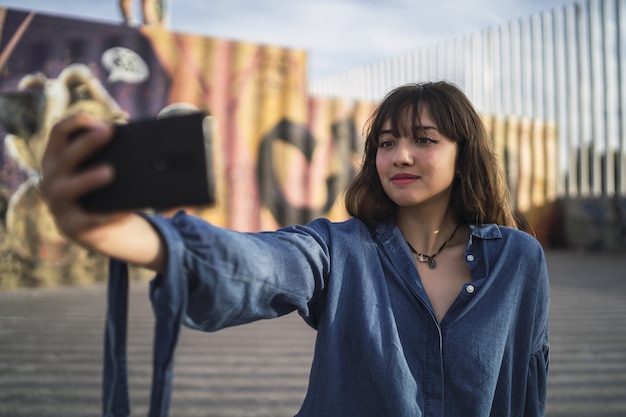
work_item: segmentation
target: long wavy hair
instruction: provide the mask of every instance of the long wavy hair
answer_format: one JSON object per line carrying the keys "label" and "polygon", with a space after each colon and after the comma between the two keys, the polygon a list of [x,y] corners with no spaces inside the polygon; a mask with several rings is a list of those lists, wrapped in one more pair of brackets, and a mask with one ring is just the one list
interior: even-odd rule
{"label": "long wavy hair", "polygon": [[[389,120],[394,135],[412,134],[420,124],[419,117],[423,108],[427,110],[441,133],[456,142],[458,147],[456,168],[459,173],[453,184],[449,206],[461,222],[470,223],[492,223],[519,228],[525,228],[521,218],[516,218],[511,207],[510,198],[503,171],[492,149],[492,144],[482,120],[467,97],[457,85],[443,81],[403,85],[391,91],[383,100],[369,119],[364,129],[366,140],[361,170],[348,187],[345,198],[346,207],[349,214],[362,220],[369,225],[387,221],[395,215],[398,206],[384,193],[376,167],[376,157],[378,146],[378,138],[385,122]],[[411,126],[406,126],[406,120],[413,121]]]}

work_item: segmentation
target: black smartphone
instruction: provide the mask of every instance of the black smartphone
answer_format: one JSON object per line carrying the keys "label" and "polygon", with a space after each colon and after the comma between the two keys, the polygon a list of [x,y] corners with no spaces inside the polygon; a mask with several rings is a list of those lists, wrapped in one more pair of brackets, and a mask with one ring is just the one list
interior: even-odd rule
{"label": "black smartphone", "polygon": [[131,121],[126,124],[116,126],[111,142],[86,161],[83,167],[106,162],[114,167],[115,176],[112,183],[87,194],[79,200],[85,211],[96,212],[107,212],[123,210],[150,209],[161,211],[177,207],[200,206],[215,204],[215,186],[212,153],[212,144],[213,118],[201,112],[159,118]]}

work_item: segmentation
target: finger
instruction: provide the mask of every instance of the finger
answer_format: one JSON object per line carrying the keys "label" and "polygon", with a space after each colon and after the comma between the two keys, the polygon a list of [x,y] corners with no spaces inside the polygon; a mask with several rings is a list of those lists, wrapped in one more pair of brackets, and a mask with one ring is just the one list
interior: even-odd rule
{"label": "finger", "polygon": [[[60,122],[53,129],[42,163],[42,173],[44,178],[52,176],[67,175],[74,172],[79,165],[89,156],[106,144],[112,138],[112,127],[85,114],[74,116]],[[76,132],[81,132],[74,138]]]}
{"label": "finger", "polygon": [[97,123],[96,119],[85,113],[77,113],[58,121],[52,128],[50,132],[46,150],[46,154],[55,155],[65,148],[70,140],[73,133],[82,130],[87,130],[93,127],[94,124]]}
{"label": "finger", "polygon": [[113,166],[105,164],[90,168],[75,175],[59,178],[55,181],[42,181],[40,189],[42,193],[51,206],[56,207],[64,203],[77,204],[80,197],[89,192],[102,187],[112,182],[114,177]]}
{"label": "finger", "polygon": [[59,156],[61,166],[65,168],[64,172],[73,172],[83,164],[86,160],[109,142],[112,138],[112,127],[103,123],[94,123],[92,127],[77,134],[75,138],[71,139],[66,148],[66,152]]}

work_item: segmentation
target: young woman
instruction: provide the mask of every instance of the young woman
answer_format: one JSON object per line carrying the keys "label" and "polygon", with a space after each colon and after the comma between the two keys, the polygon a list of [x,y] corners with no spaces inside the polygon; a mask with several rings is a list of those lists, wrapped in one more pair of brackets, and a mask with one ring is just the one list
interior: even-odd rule
{"label": "young woman", "polygon": [[[460,89],[447,82],[404,85],[388,93],[368,123],[362,169],[347,191],[346,206],[353,218],[337,224],[320,218],[307,225],[294,225],[274,232],[242,233],[217,227],[181,212],[170,219],[127,213],[105,216],[85,214],[76,203],[79,195],[110,182],[113,174],[107,166],[75,174],[76,166],[110,138],[111,128],[81,115],[62,121],[53,129],[44,162],[42,190],[61,230],[69,237],[112,258],[112,282],[123,275],[123,262],[137,263],[159,272],[150,289],[158,320],[170,326],[157,326],[156,355],[172,357],[179,323],[206,332],[297,311],[318,333],[308,392],[298,416],[499,416],[544,416],[548,362],[548,277],[542,248],[532,236],[518,229],[508,201],[506,187],[481,119]],[[78,128],[88,128],[79,141],[68,142],[67,136]],[[169,386],[157,394],[155,409],[167,402]],[[166,358],[158,367],[166,379],[172,363]]]}

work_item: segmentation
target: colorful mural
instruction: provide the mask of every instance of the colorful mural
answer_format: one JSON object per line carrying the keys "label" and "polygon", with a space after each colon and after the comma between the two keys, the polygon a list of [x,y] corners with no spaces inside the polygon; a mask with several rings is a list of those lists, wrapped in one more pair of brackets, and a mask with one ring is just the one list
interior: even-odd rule
{"label": "colorful mural", "polygon": [[57,119],[78,111],[85,111],[114,123],[155,116],[166,109],[182,104],[210,113],[217,121],[213,140],[216,172],[217,204],[212,207],[184,207],[189,211],[217,224],[243,231],[271,229],[296,222],[302,223],[322,215],[337,220],[347,217],[338,198],[358,167],[362,142],[361,129],[373,108],[373,104],[334,99],[310,98],[307,93],[306,55],[305,51],[170,32],[159,27],[145,26],[134,28],[0,8],[0,214],[3,218],[0,272],[0,287],[24,285],[55,285],[104,279],[106,261],[68,242],[58,233],[36,187],[39,176],[39,166],[50,128]]}

